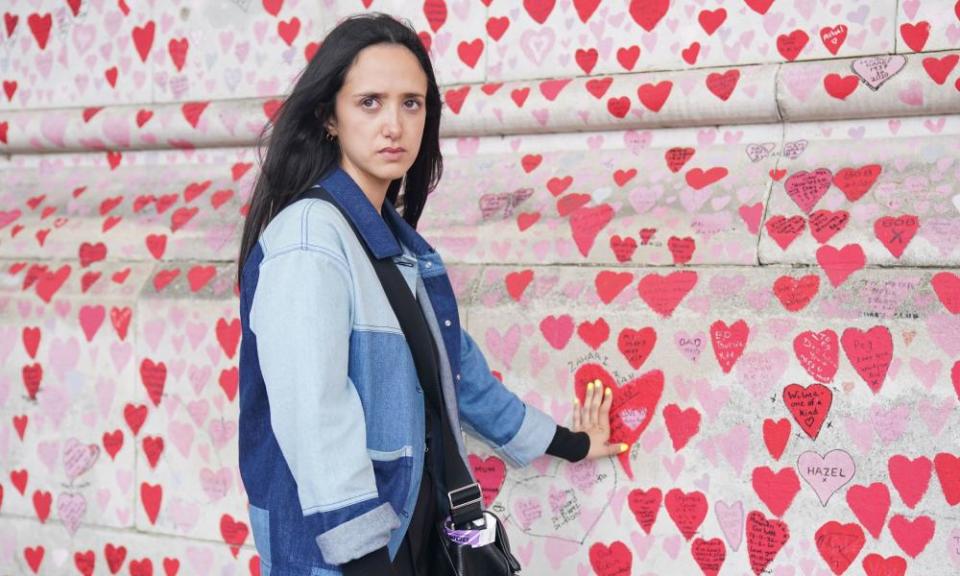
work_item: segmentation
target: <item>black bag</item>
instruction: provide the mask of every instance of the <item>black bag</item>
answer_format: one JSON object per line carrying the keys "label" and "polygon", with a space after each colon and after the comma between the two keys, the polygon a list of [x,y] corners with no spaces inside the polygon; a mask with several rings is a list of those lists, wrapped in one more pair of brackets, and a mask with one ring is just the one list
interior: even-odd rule
{"label": "black bag", "polygon": [[[450,573],[454,576],[511,576],[520,572],[521,565],[511,552],[506,532],[501,521],[492,511],[484,510],[481,488],[471,477],[457,449],[440,387],[423,386],[429,400],[440,415],[441,441],[443,448],[444,471],[447,485],[456,487],[447,493],[451,516],[437,528]],[[407,286],[403,276],[392,261],[377,259],[363,240],[356,227],[340,205],[331,199],[328,192],[320,187],[312,187],[299,197],[319,198],[328,201],[341,211],[360,241],[376,272],[392,308],[408,341],[414,328],[404,310],[416,310],[419,305]],[[477,547],[451,540],[447,535],[446,525],[458,530],[485,530],[488,522],[495,522],[495,542]],[[423,363],[413,352],[414,362],[421,381],[427,378]]]}

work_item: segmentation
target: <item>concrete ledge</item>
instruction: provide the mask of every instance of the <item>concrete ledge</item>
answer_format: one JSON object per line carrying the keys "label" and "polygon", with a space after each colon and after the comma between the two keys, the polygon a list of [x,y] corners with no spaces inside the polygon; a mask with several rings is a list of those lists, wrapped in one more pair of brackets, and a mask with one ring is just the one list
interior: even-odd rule
{"label": "concrete ledge", "polygon": [[[939,60],[960,53],[952,52],[862,56],[854,58],[586,77],[563,77],[547,80],[443,86],[446,111],[441,134],[446,137],[614,130],[824,120],[960,113],[956,68],[941,77]],[[275,97],[89,108],[0,112],[0,152],[9,154],[88,150],[105,151],[176,148],[181,149],[253,145],[263,125],[281,101]]]}

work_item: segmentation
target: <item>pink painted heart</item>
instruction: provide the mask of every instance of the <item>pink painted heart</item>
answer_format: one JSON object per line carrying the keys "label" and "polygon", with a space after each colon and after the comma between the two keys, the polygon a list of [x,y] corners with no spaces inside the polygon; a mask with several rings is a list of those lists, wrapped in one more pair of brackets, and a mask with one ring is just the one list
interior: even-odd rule
{"label": "pink painted heart", "polygon": [[833,175],[829,168],[819,168],[811,172],[799,171],[788,177],[784,184],[787,194],[805,214],[809,214],[821,198],[825,195],[831,184]]}
{"label": "pink painted heart", "polygon": [[833,494],[842,487],[852,480],[856,470],[856,466],[850,454],[840,448],[828,452],[823,456],[816,452],[810,451],[802,453],[798,459],[797,468],[800,475],[814,490],[824,508]]}
{"label": "pink painted heart", "polygon": [[71,536],[75,534],[82,520],[86,510],[86,499],[81,493],[61,493],[57,499],[57,508],[58,516],[64,524]]}
{"label": "pink painted heart", "polygon": [[75,438],[70,438],[65,442],[63,452],[63,465],[68,478],[72,481],[90,469],[96,462],[100,452],[99,444],[84,444]]}
{"label": "pink painted heart", "polygon": [[744,511],[742,502],[738,500],[732,504],[728,505],[722,500],[717,500],[714,506],[715,515],[723,533],[727,543],[733,551],[738,551],[742,543],[744,532]]}

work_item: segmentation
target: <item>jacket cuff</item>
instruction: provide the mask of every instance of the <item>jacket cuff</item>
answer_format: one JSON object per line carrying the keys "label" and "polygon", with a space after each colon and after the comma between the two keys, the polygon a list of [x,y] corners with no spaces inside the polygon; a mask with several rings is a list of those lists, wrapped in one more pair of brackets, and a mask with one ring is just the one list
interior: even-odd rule
{"label": "jacket cuff", "polygon": [[342,573],[346,576],[367,576],[374,574],[388,576],[392,576],[397,574],[390,560],[389,555],[388,548],[384,546],[359,558],[350,561],[340,566]]}
{"label": "jacket cuff", "polygon": [[392,531],[400,526],[399,518],[389,503],[385,503],[369,511],[346,522],[340,524],[315,538],[325,561],[334,565],[340,565],[387,545]]}
{"label": "jacket cuff", "polygon": [[535,459],[545,454],[546,450],[553,438],[556,431],[556,424],[552,418],[540,410],[524,402],[525,412],[519,429],[512,439],[497,450],[508,462],[517,467],[525,467]]}
{"label": "jacket cuff", "polygon": [[585,431],[573,432],[564,426],[558,425],[554,436],[546,451],[547,454],[565,459],[570,462],[577,462],[585,458],[589,452],[590,444],[590,437]]}

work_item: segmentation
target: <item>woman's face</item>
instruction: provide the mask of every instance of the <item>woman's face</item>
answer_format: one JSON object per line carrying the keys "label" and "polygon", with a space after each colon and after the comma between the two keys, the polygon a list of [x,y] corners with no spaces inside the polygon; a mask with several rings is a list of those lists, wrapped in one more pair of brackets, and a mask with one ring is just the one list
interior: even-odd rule
{"label": "woman's face", "polygon": [[364,191],[385,190],[391,180],[402,178],[417,157],[425,125],[427,78],[414,54],[404,46],[393,44],[374,44],[360,51],[345,77],[344,83],[336,96],[334,113],[327,125],[327,130],[338,138],[341,151],[340,165]]}

